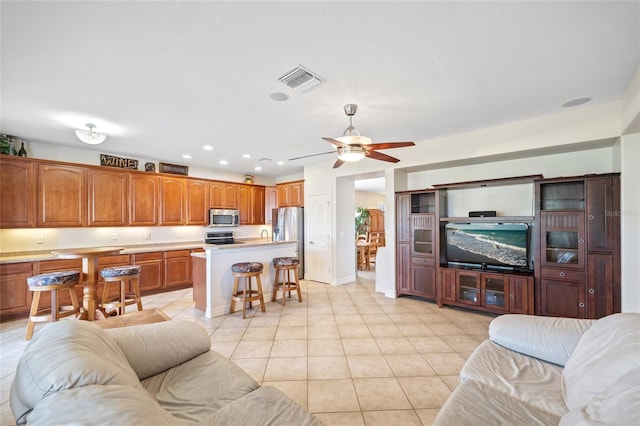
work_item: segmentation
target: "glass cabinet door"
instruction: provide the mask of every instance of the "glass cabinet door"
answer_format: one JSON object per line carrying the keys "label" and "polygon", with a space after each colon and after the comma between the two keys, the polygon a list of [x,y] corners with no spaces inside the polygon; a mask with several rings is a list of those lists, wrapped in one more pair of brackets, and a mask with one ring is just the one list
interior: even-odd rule
{"label": "glass cabinet door", "polygon": [[508,300],[505,296],[508,292],[508,278],[500,275],[493,276],[484,274],[482,280],[483,287],[481,293],[483,297],[483,306],[499,309],[508,310]]}
{"label": "glass cabinet door", "polygon": [[429,229],[417,229],[413,231],[413,250],[415,254],[426,254],[433,255],[433,231]]}
{"label": "glass cabinet door", "polygon": [[413,214],[411,218],[411,237],[412,255],[419,256],[435,256],[435,247],[434,243],[435,237],[435,214]]}
{"label": "glass cabinet door", "polygon": [[474,272],[461,271],[457,271],[457,301],[477,305],[481,305],[480,290],[480,283],[479,274]]}
{"label": "glass cabinet door", "polygon": [[542,250],[541,263],[546,266],[555,266],[575,268],[580,268],[584,267],[584,255],[585,251],[584,240],[584,216],[580,213],[558,212],[559,213],[541,212],[541,237],[540,241]]}

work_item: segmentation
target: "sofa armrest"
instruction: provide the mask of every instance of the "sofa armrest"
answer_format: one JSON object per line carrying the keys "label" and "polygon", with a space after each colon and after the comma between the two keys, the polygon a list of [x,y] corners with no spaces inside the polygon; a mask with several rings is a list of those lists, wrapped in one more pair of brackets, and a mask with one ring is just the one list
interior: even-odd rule
{"label": "sofa armrest", "polygon": [[559,365],[564,366],[585,331],[593,324],[595,320],[519,315],[504,315],[492,320],[489,329],[490,340],[511,350]]}
{"label": "sofa armrest", "polygon": [[197,356],[210,350],[211,344],[210,337],[206,330],[194,322],[184,320],[182,321],[169,321],[136,326],[118,328],[105,330],[121,349],[140,380],[144,379],[181,364]]}

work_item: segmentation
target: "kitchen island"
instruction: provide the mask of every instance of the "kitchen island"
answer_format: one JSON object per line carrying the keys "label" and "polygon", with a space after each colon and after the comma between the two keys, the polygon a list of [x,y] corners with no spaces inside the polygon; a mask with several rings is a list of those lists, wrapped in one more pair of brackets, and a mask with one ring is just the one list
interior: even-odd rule
{"label": "kitchen island", "polygon": [[218,245],[204,244],[205,253],[192,253],[193,261],[193,296],[196,308],[204,311],[207,318],[211,318],[223,315],[229,312],[234,278],[231,271],[231,264],[245,262],[259,262],[263,264],[263,271],[261,278],[265,302],[271,301],[275,271],[271,261],[276,257],[290,257],[297,256],[297,241],[281,241],[249,240],[232,244]]}

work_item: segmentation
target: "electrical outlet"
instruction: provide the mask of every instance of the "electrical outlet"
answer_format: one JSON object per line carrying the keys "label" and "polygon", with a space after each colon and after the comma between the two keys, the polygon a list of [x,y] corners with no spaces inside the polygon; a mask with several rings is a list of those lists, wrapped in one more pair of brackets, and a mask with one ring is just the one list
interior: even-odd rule
{"label": "electrical outlet", "polygon": [[145,235],[145,239],[148,240],[151,238],[151,234],[150,232],[146,232]]}
{"label": "electrical outlet", "polygon": [[118,240],[118,234],[114,232],[112,235],[112,240]]}
{"label": "electrical outlet", "polygon": [[36,244],[44,244],[44,236],[40,235],[38,236],[36,236]]}

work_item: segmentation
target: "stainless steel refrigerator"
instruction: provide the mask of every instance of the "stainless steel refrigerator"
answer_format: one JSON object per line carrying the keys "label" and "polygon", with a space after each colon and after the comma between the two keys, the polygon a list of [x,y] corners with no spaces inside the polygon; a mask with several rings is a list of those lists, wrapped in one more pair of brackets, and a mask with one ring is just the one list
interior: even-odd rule
{"label": "stainless steel refrigerator", "polygon": [[300,279],[304,279],[304,216],[302,207],[283,207],[272,210],[272,237],[274,241],[283,241],[298,240],[296,251],[296,256],[300,259],[300,264],[298,270]]}

